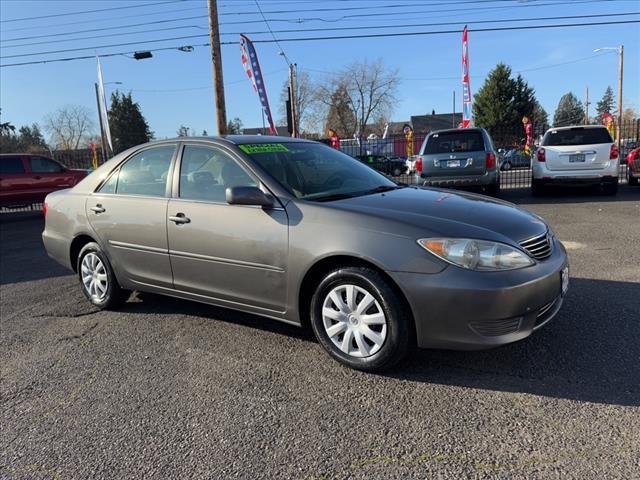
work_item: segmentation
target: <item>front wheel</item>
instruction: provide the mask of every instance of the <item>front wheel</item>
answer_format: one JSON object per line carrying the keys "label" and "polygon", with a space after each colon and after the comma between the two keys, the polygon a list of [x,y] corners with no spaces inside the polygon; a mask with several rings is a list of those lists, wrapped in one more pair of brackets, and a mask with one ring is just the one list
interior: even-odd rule
{"label": "front wheel", "polygon": [[532,179],[531,190],[532,196],[536,197],[540,197],[544,195],[546,193],[544,185],[538,180],[534,179]]}
{"label": "front wheel", "polygon": [[368,267],[346,267],[336,269],[328,273],[319,284],[311,300],[311,326],[318,341],[330,355],[341,363],[352,368],[365,371],[381,371],[392,367],[402,360],[409,352],[413,343],[411,339],[411,316],[400,297],[385,278],[378,272]]}
{"label": "front wheel", "polygon": [[127,298],[129,293],[121,288],[118,283],[112,268],[106,256],[98,244],[94,242],[90,242],[83,247],[79,255],[77,270],[82,290],[87,299],[95,306],[101,309],[112,309],[117,307],[123,303]]}

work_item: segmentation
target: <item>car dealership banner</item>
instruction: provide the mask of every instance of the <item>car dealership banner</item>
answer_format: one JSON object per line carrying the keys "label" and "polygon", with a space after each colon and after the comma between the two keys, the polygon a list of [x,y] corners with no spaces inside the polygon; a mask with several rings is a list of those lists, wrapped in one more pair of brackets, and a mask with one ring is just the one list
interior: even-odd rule
{"label": "car dealership banner", "polygon": [[254,90],[258,95],[265,115],[268,121],[269,127],[269,133],[272,135],[277,135],[277,130],[271,113],[263,77],[255,48],[252,42],[245,35],[240,34],[241,60],[246,73],[251,81]]}
{"label": "car dealership banner", "polygon": [[462,128],[469,128],[472,124],[472,118],[471,105],[472,101],[471,97],[469,73],[468,39],[468,33],[467,26],[465,26],[463,32],[462,66],[463,96],[463,117]]}
{"label": "car dealership banner", "polygon": [[103,131],[105,137],[110,151],[113,151],[112,141],[111,136],[108,118],[107,106],[102,73],[99,57],[96,57],[97,61],[97,77],[99,114],[101,118]]}

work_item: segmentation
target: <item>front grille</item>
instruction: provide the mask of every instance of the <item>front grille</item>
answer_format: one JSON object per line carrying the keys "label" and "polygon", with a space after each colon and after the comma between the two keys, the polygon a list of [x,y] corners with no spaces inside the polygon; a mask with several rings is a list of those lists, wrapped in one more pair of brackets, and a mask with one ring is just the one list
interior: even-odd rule
{"label": "front grille", "polygon": [[514,318],[499,320],[475,321],[469,323],[470,327],[479,334],[485,336],[498,336],[513,333],[519,330],[523,317],[516,317]]}
{"label": "front grille", "polygon": [[539,236],[520,242],[520,246],[529,253],[529,255],[538,260],[543,260],[551,256],[552,248],[551,233],[547,232]]}

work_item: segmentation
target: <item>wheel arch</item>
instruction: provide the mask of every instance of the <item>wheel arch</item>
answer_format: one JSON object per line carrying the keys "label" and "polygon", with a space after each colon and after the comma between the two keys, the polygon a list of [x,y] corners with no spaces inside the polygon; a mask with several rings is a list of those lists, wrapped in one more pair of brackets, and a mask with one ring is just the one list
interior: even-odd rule
{"label": "wheel arch", "polygon": [[366,259],[346,254],[337,254],[330,256],[324,257],[318,260],[308,269],[303,278],[298,293],[298,312],[301,325],[305,328],[310,328],[310,309],[311,301],[315,288],[327,273],[337,268],[344,267],[366,267],[376,271],[387,281],[389,285],[395,292],[402,303],[404,304],[406,313],[411,316],[410,321],[412,339],[415,339],[415,321],[411,307],[406,296],[402,290],[392,277],[383,269],[374,263]]}
{"label": "wheel arch", "polygon": [[87,244],[92,242],[96,242],[96,240],[88,234],[83,233],[77,235],[72,241],[70,246],[69,255],[70,263],[73,269],[73,271],[77,273],[77,267],[78,257],[83,247]]}

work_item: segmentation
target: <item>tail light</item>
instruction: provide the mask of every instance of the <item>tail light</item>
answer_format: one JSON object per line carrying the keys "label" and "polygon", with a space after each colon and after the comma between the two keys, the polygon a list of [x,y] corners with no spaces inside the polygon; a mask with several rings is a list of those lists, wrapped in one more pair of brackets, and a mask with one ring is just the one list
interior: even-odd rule
{"label": "tail light", "polygon": [[540,162],[545,162],[546,160],[546,153],[544,148],[539,148],[537,151],[537,161]]}
{"label": "tail light", "polygon": [[495,168],[496,164],[496,157],[492,152],[488,152],[486,155],[486,167],[487,169],[491,169]]}
{"label": "tail light", "polygon": [[420,156],[418,156],[415,162],[415,170],[417,174],[422,174],[423,170],[423,158]]}
{"label": "tail light", "polygon": [[619,156],[619,152],[618,148],[616,144],[612,144],[610,151],[610,160],[613,160],[618,158]]}
{"label": "tail light", "polygon": [[45,202],[43,205],[43,214],[46,219],[46,217],[48,209],[48,204]]}

